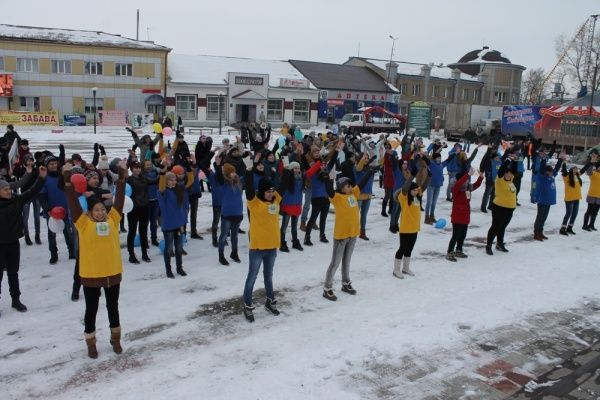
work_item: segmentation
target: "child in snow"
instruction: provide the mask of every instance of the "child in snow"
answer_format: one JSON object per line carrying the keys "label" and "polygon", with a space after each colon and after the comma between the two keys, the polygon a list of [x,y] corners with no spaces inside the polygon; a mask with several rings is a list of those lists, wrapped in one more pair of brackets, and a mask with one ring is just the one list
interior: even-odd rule
{"label": "child in snow", "polygon": [[[216,183],[221,193],[221,230],[218,243],[219,255],[219,262],[223,265],[230,265],[224,254],[225,243],[229,234],[231,241],[231,252],[230,256],[233,261],[240,263],[241,261],[238,255],[238,236],[240,224],[243,219],[243,203],[242,198],[243,190],[240,178],[236,172],[236,168],[232,164],[226,163],[216,169]],[[250,179],[249,185],[253,182]]]}
{"label": "child in snow", "polygon": [[486,251],[487,255],[493,255],[491,247],[497,237],[496,250],[504,252],[508,252],[505,246],[504,239],[504,234],[506,229],[512,218],[513,213],[516,206],[516,188],[513,183],[514,174],[516,171],[517,166],[510,158],[506,158],[500,167],[495,182],[494,189],[495,193],[492,208],[492,224],[487,234]]}
{"label": "child in snow", "polygon": [[101,199],[95,196],[87,198],[88,211],[84,214],[70,179],[72,166],[67,163],[63,169],[63,174],[69,209],[79,236],[79,272],[86,302],[85,321],[85,337],[89,358],[97,358],[98,354],[96,347],[95,324],[101,289],[103,287],[106,300],[111,333],[110,342],[115,353],[119,354],[123,351],[120,343],[121,331],[119,317],[118,303],[121,279],[123,270],[121,258],[119,234],[119,224],[124,201],[125,179],[127,175],[126,162],[122,160],[119,164],[119,179],[117,183],[116,194],[112,209],[107,213],[106,208]]}
{"label": "child in snow", "polygon": [[437,222],[435,218],[435,209],[441,188],[444,182],[443,171],[451,160],[456,156],[456,153],[451,154],[446,160],[442,162],[440,153],[434,153],[432,157],[433,162],[429,163],[429,170],[431,174],[431,178],[426,193],[425,220],[424,222],[431,225]]}
{"label": "child in snow", "polygon": [[573,229],[573,225],[578,214],[579,206],[579,202],[582,198],[581,191],[582,182],[578,168],[574,166],[567,171],[566,163],[563,163],[562,168],[562,173],[565,189],[564,198],[566,211],[559,234],[567,236],[570,234],[576,235]]}
{"label": "child in snow", "polygon": [[543,233],[544,225],[552,205],[556,204],[556,189],[555,178],[559,171],[562,163],[567,158],[564,149],[559,156],[558,162],[554,168],[547,164],[545,159],[541,161],[538,175],[536,178],[536,187],[534,193],[534,198],[537,203],[537,210],[536,219],[534,225],[534,240],[542,241],[549,239]]}
{"label": "child in snow", "polygon": [[599,165],[600,156],[596,153],[591,153],[590,160],[584,168],[590,178],[590,185],[586,200],[588,204],[588,207],[584,216],[584,224],[582,229],[588,231],[596,231],[595,222],[598,212],[600,209],[600,163]]}
{"label": "child in snow", "polygon": [[282,219],[280,232],[281,240],[280,251],[285,252],[290,252],[285,239],[288,225],[291,219],[292,247],[297,250],[304,251],[300,243],[297,232],[298,220],[302,211],[302,189],[304,180],[299,162],[291,161],[282,172],[281,185],[281,190],[283,197],[281,204],[281,211]]}
{"label": "child in snow", "polygon": [[475,174],[475,170],[471,168],[468,174],[457,173],[458,179],[452,190],[453,200],[451,216],[452,228],[452,236],[449,243],[446,259],[453,262],[457,262],[457,258],[467,258],[463,251],[463,244],[467,234],[471,210],[470,205],[471,195],[472,191],[478,189],[482,183],[484,175],[480,173],[475,183],[472,185],[469,178]]}

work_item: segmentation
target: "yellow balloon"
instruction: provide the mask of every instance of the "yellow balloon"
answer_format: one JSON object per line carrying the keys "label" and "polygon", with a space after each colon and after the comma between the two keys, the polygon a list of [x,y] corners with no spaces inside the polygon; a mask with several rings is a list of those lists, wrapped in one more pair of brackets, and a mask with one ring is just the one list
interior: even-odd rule
{"label": "yellow balloon", "polygon": [[162,125],[160,123],[156,122],[153,125],[154,134],[155,133],[162,133]]}

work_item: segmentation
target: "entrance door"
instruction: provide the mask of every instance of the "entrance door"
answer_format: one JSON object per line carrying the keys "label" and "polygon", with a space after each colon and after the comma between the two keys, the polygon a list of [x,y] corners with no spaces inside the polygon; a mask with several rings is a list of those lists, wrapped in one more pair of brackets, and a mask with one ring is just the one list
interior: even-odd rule
{"label": "entrance door", "polygon": [[162,119],[163,110],[163,106],[161,105],[156,105],[148,104],[147,107],[147,112],[152,114],[156,116],[159,120]]}
{"label": "entrance door", "polygon": [[256,110],[257,112],[256,105],[250,105],[246,107],[250,108],[249,109],[248,116],[249,122],[255,122],[257,121],[257,117]]}
{"label": "entrance door", "polygon": [[249,122],[249,110],[250,106],[248,105],[241,105],[241,122]]}

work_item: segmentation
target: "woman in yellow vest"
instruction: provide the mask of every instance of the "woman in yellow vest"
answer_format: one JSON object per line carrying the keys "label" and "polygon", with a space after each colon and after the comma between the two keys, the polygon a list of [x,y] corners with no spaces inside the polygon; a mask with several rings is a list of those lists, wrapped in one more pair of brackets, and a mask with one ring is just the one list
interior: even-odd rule
{"label": "woman in yellow vest", "polygon": [[513,182],[514,176],[517,166],[510,158],[506,158],[500,167],[495,182],[495,195],[492,208],[492,224],[487,235],[486,254],[493,255],[491,247],[495,239],[497,239],[496,246],[496,250],[504,252],[508,252],[505,246],[504,239],[505,231],[512,218],[512,216],[517,204],[517,193],[516,187]]}
{"label": "woman in yellow vest", "polygon": [[584,216],[584,224],[582,229],[588,231],[596,231],[595,222],[597,216],[600,209],[600,157],[596,151],[590,155],[590,160],[584,168],[587,172],[590,178],[590,185],[586,200],[588,204],[588,207]]}
{"label": "woman in yellow vest", "polygon": [[579,203],[582,198],[581,190],[582,182],[578,168],[574,166],[569,170],[567,170],[566,162],[562,164],[562,173],[565,189],[564,198],[566,211],[560,231],[560,235],[576,234],[573,230],[573,225],[578,213],[579,207]]}
{"label": "woman in yellow vest", "polygon": [[87,198],[88,211],[84,213],[78,200],[77,195],[70,181],[72,165],[66,164],[63,168],[63,174],[70,213],[79,237],[79,273],[83,288],[86,306],[84,319],[85,327],[85,337],[89,358],[97,358],[98,354],[96,347],[95,324],[101,291],[103,287],[105,296],[111,333],[110,342],[115,353],[119,354],[123,351],[120,343],[121,331],[119,316],[118,302],[123,269],[122,265],[119,234],[119,226],[124,202],[125,180],[127,176],[127,168],[126,161],[122,159],[119,163],[119,178],[116,185],[116,193],[112,208],[108,213],[102,199],[94,196]]}
{"label": "woman in yellow vest", "polygon": [[[277,192],[268,178],[261,178],[258,184],[258,190],[255,189],[253,179],[253,164],[251,159],[248,157],[243,160],[246,165],[246,196],[250,222],[249,237],[249,269],[245,284],[243,299],[244,303],[244,315],[249,322],[254,322],[252,299],[253,287],[262,263],[265,288],[267,297],[264,307],[274,315],[279,315],[274,296],[272,279],[274,265],[280,243],[279,206],[282,199],[281,193]],[[260,163],[260,153],[257,153],[254,163]]]}

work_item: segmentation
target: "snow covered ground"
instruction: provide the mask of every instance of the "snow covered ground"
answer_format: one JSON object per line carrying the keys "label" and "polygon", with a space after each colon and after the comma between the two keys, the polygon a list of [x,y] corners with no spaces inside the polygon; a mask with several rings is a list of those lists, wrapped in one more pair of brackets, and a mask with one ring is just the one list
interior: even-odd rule
{"label": "snow covered ground", "polygon": [[[65,244],[59,238],[60,262],[50,266],[44,227],[43,246],[22,246],[20,279],[23,301],[30,310],[22,315],[11,308],[5,279],[0,307],[0,398],[121,399],[157,398],[256,399],[350,399],[383,398],[418,399],[439,395],[442,382],[461,373],[472,377],[484,359],[464,354],[474,336],[493,336],[494,329],[522,323],[535,314],[564,311],[599,297],[598,234],[580,231],[586,204],[582,203],[574,238],[557,235],[564,210],[562,178],[557,178],[558,204],[552,208],[545,230],[550,239],[543,243],[531,241],[535,209],[529,201],[530,175],[527,171],[519,198],[522,205],[517,210],[505,236],[510,253],[487,256],[482,248],[492,215],[479,212],[483,187],[473,193],[472,222],[464,249],[470,258],[452,264],[444,259],[451,231],[450,223],[443,231],[423,224],[416,245],[411,266],[417,276],[399,280],[392,277],[394,254],[398,246],[398,236],[388,232],[388,219],[380,216],[382,192],[378,187],[370,211],[367,232],[371,240],[357,242],[350,273],[358,294],[353,297],[339,291],[339,271],[335,285],[339,300],[333,303],[321,297],[324,276],[333,244],[318,243],[302,252],[278,253],[274,279],[282,315],[275,317],[262,308],[264,292],[255,293],[256,323],[248,324],[240,313],[241,297],[247,269],[247,238],[241,238],[242,264],[221,267],[207,233],[204,241],[190,240],[184,262],[188,277],[165,278],[162,257],[156,247],[151,249],[152,264],[129,265],[126,261],[120,301],[124,354],[116,355],[110,350],[108,322],[102,299],[97,321],[99,359],[87,359],[83,334],[84,297],[78,302],[69,301],[74,263],[67,261]],[[90,160],[94,141],[104,144],[111,157],[124,156],[132,141],[124,130],[100,128],[98,136],[76,127],[56,135],[40,128],[20,131],[30,141],[33,151],[64,143],[68,154],[78,152]],[[209,230],[211,214],[209,193],[200,199],[199,228],[203,233]],[[435,217],[449,219],[451,204],[441,195]],[[416,362],[426,373],[412,377],[404,373],[407,362]],[[487,398],[466,385],[463,398]],[[329,215],[327,233],[332,238],[333,214]],[[382,392],[382,380],[393,383]],[[584,194],[590,181],[584,176]],[[484,147],[473,164],[478,166]],[[263,288],[260,275],[255,289]],[[186,139],[195,144],[197,134]]]}

